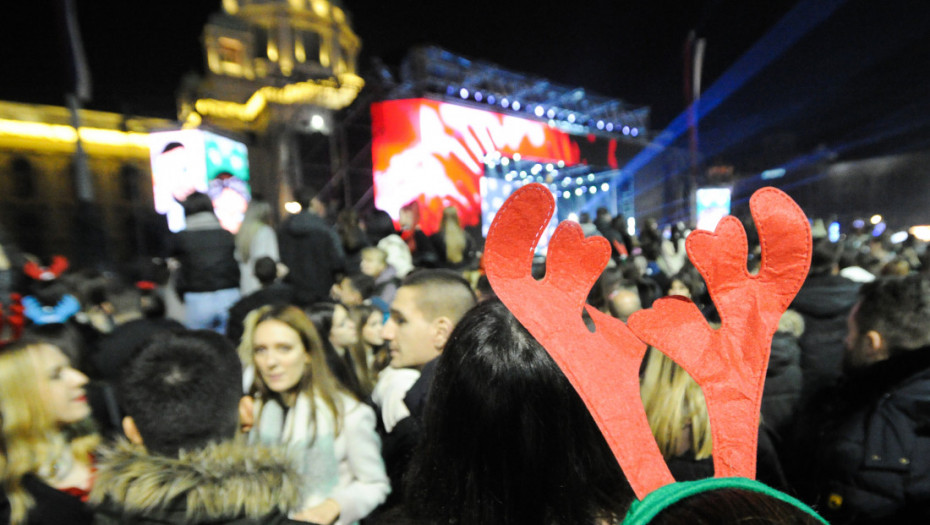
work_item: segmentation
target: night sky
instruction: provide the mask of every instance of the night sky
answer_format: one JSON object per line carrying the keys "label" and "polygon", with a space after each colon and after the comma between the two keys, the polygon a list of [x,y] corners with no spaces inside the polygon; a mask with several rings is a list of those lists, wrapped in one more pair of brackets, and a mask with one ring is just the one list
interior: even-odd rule
{"label": "night sky", "polygon": [[[343,0],[363,47],[360,63],[363,75],[374,56],[396,69],[407,50],[416,45],[435,44],[466,57],[485,60],[513,70],[652,108],[652,127],[661,131],[683,110],[683,46],[690,30],[707,40],[703,87],[707,90],[721,78],[737,79],[740,88],[731,90],[704,122],[712,149],[740,148],[732,133],[748,137],[787,130],[797,134],[800,149],[847,143],[869,133],[872,123],[883,128],[885,139],[870,142],[867,149],[900,148],[904,136],[918,147],[930,128],[930,104],[922,103],[930,89],[930,2],[851,0],[846,2],[781,0],[600,0],[568,2],[448,2]],[[172,118],[176,115],[175,92],[184,73],[204,71],[200,34],[209,14],[220,10],[219,0],[148,2],[120,0],[78,0],[80,23],[93,80],[93,97],[87,108]],[[0,24],[0,62],[3,68],[0,99],[62,105],[70,78],[57,0],[40,0],[31,2],[8,2]],[[797,41],[773,56],[779,38],[755,53],[753,64],[762,65],[757,75],[745,80],[731,70],[745,53],[784,18],[824,4],[840,4],[821,23],[790,37]],[[714,136],[714,132],[731,136],[727,141]]]}

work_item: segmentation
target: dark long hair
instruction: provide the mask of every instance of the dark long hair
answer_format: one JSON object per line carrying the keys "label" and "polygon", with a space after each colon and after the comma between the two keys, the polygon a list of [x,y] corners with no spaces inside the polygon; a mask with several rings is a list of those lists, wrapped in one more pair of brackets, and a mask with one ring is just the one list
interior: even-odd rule
{"label": "dark long hair", "polygon": [[472,309],[456,326],[439,360],[424,416],[424,434],[407,473],[406,513],[414,522],[470,525],[530,523],[539,524],[593,524],[603,517],[615,523],[633,496],[610,449],[577,393],[549,355],[498,300],[489,300]]}
{"label": "dark long hair", "polygon": [[329,339],[336,305],[339,304],[348,310],[345,306],[334,302],[320,302],[312,305],[306,310],[307,316],[316,328],[320,336],[327,364],[332,374],[343,388],[354,394],[358,400],[364,400],[368,395],[362,388],[356,370],[355,362],[351,353],[346,349],[343,355],[339,354]]}

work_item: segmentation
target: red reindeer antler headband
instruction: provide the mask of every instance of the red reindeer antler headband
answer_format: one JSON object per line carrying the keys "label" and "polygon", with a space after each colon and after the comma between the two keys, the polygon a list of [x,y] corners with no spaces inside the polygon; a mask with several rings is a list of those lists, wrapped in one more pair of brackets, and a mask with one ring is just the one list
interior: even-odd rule
{"label": "red reindeer antler headband", "polygon": [[[757,191],[749,202],[762,244],[762,268],[756,277],[746,271],[747,240],[738,219],[725,217],[714,233],[698,231],[688,237],[686,250],[706,283],[723,322],[719,331],[710,328],[694,304],[680,298],[660,298],[651,309],[634,314],[627,325],[584,304],[586,295],[608,262],[611,247],[603,237],[584,238],[579,225],[567,221],[559,225],[550,241],[544,280],[536,281],[530,273],[534,249],[556,207],[550,191],[541,184],[530,184],[516,191],[498,212],[486,239],[485,267],[494,292],[555,360],[589,408],[638,498],[674,481],[651,433],[640,397],[639,369],[648,341],[683,367],[703,389],[711,422],[715,477],[754,477],[760,403],[771,342],[779,319],[805,279],[811,258],[811,233],[805,214],[787,195],[771,187]],[[595,322],[595,332],[589,331],[581,318],[584,308]]]}

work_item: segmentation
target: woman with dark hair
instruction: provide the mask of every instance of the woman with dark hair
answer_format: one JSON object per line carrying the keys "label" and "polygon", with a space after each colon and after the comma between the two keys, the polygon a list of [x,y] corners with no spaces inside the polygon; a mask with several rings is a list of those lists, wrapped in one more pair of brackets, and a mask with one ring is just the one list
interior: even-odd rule
{"label": "woman with dark hair", "polygon": [[357,328],[353,320],[349,317],[348,310],[343,304],[332,302],[320,302],[311,306],[306,310],[306,314],[316,328],[322,340],[327,364],[334,376],[341,385],[362,400],[366,399],[371,392],[362,388],[358,368],[349,348],[358,342]]}
{"label": "woman with dark hair", "polygon": [[407,475],[406,518],[414,523],[471,525],[528,523],[537,524],[579,524],[616,523],[633,497],[619,466],[580,397],[544,348],[525,330],[501,302],[494,299],[480,304],[463,317],[452,333],[439,360],[424,416],[424,434]]}
{"label": "woman with dark hair", "polygon": [[335,227],[341,241],[346,257],[346,274],[354,274],[360,272],[361,250],[370,245],[367,235],[361,228],[358,213],[353,209],[347,208],[340,211],[337,217]]}

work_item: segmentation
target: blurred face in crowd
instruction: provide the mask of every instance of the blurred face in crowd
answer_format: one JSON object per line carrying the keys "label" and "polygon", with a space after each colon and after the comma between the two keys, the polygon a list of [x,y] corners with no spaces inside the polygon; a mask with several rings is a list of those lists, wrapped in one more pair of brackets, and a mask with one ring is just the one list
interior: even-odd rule
{"label": "blurred face in crowd", "polygon": [[287,324],[279,320],[269,319],[258,324],[255,329],[253,339],[254,364],[265,385],[272,391],[281,394],[293,393],[296,398],[296,390],[307,369],[310,365],[310,355],[307,351],[297,331]]}
{"label": "blurred face in crowd", "polygon": [[332,324],[329,337],[330,341],[335,347],[344,349],[358,342],[358,331],[355,322],[350,318],[346,309],[341,305],[336,305],[333,315]]}
{"label": "blurred face in crowd", "polygon": [[855,318],[861,304],[857,302],[852,309],[847,320],[847,334],[845,340],[845,350],[843,358],[843,368],[848,371],[866,367],[888,357],[882,346],[881,336],[873,330],[862,333]]}
{"label": "blurred face in crowd", "polygon": [[390,366],[394,368],[420,368],[439,355],[442,345],[437,345],[437,333],[436,320],[430,321],[419,308],[417,304],[418,293],[423,293],[415,287],[402,286],[398,290],[391,306],[390,317],[383,327],[382,336],[388,342],[391,358]]}
{"label": "blurred face in crowd", "polygon": [[687,298],[691,298],[691,293],[687,286],[681,281],[677,279],[673,279],[670,286],[668,293],[669,296],[682,296]]}
{"label": "blurred face in crowd", "polygon": [[383,319],[383,314],[379,311],[376,310],[370,314],[362,329],[362,337],[365,343],[374,347],[381,346],[384,342],[384,338],[382,337]]}
{"label": "blurred face in crowd", "polygon": [[89,380],[84,374],[72,367],[68,358],[61,350],[51,345],[42,345],[40,350],[35,355],[37,368],[40,374],[40,380],[43,386],[42,391],[46,397],[50,412],[59,424],[67,424],[79,421],[91,415],[84,387]]}
{"label": "blurred face in crowd", "polygon": [[367,256],[363,255],[361,261],[360,268],[362,273],[372,277],[377,278],[385,268],[385,263],[377,256]]}

